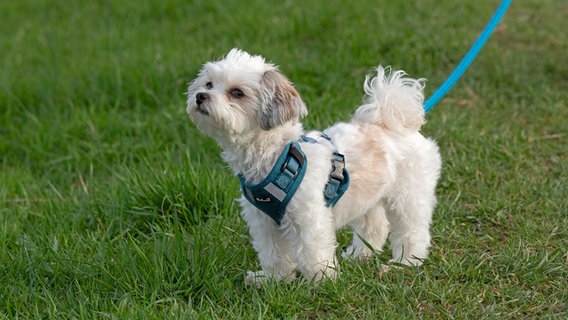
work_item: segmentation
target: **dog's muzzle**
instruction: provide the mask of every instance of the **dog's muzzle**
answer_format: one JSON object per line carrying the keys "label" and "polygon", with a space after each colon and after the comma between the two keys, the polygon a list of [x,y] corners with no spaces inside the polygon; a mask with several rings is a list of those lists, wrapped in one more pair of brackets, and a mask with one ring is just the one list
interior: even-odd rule
{"label": "dog's muzzle", "polygon": [[200,92],[201,93],[197,93],[196,98],[196,102],[199,106],[200,105],[205,101],[210,99],[210,97],[208,93]]}
{"label": "dog's muzzle", "polygon": [[197,110],[201,113],[207,115],[208,115],[208,111],[203,108],[202,105],[204,101],[210,100],[210,96],[208,93],[200,92],[198,94],[197,92],[196,98]]}

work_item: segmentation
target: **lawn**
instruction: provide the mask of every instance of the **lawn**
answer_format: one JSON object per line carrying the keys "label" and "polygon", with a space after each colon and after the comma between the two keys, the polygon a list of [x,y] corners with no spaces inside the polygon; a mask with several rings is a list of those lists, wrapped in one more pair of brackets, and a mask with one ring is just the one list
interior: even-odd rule
{"label": "lawn", "polygon": [[[430,257],[421,268],[407,268],[381,273],[379,265],[389,259],[389,249],[365,262],[340,261],[342,276],[317,287],[301,281],[285,284],[273,283],[259,290],[244,286],[245,272],[259,267],[235,199],[239,194],[239,183],[219,157],[219,147],[198,132],[185,113],[185,90],[204,62],[219,58],[234,46],[268,57],[293,81],[311,110],[304,127],[317,130],[348,119],[361,99],[363,78],[378,63],[406,70],[411,76],[428,78],[427,97],[447,78],[488,21],[500,1],[388,1],[384,0],[246,1],[105,1],[22,0],[0,2],[0,272],[0,319],[168,319],[172,318],[237,319],[347,319],[553,319],[568,318],[568,64],[567,3],[563,1],[533,0],[515,1],[483,51],[453,90],[429,114],[423,133],[438,140],[444,162],[432,228],[433,243]],[[347,230],[338,232],[340,250],[350,242]]]}

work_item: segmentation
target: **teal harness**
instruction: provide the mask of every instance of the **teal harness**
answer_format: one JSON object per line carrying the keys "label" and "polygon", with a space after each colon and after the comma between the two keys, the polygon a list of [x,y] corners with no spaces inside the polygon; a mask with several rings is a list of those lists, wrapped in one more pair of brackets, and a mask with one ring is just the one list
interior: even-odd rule
{"label": "teal harness", "polygon": [[[271,218],[279,225],[280,225],[285,213],[286,208],[288,204],[300,185],[307,169],[308,161],[298,142],[293,141],[288,143],[277,160],[274,166],[266,178],[256,185],[247,184],[242,175],[238,175],[241,185],[243,194],[248,201]],[[335,151],[332,153],[331,170],[323,194],[327,207],[333,207],[339,200],[348,188],[350,180],[349,175],[345,167],[345,160],[343,155]],[[317,140],[305,136],[301,136],[302,142],[314,143],[318,143]],[[326,139],[330,140],[328,136],[322,133],[321,136]]]}

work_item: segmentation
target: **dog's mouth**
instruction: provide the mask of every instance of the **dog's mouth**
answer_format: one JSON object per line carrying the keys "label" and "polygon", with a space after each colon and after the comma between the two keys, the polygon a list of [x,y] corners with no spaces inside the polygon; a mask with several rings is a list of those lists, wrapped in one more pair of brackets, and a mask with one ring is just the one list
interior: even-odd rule
{"label": "dog's mouth", "polygon": [[209,112],[203,108],[202,104],[198,104],[196,109],[199,113],[207,116],[208,114],[209,116]]}

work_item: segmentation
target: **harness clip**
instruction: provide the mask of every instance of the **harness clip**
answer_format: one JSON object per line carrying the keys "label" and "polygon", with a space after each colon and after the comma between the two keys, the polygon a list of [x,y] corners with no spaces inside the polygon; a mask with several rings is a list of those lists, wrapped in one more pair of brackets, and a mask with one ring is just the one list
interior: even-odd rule
{"label": "harness clip", "polygon": [[344,179],[344,177],[343,172],[345,168],[345,163],[344,156],[338,153],[334,153],[332,163],[332,172],[331,170],[330,176],[334,179],[339,180],[341,183]]}

